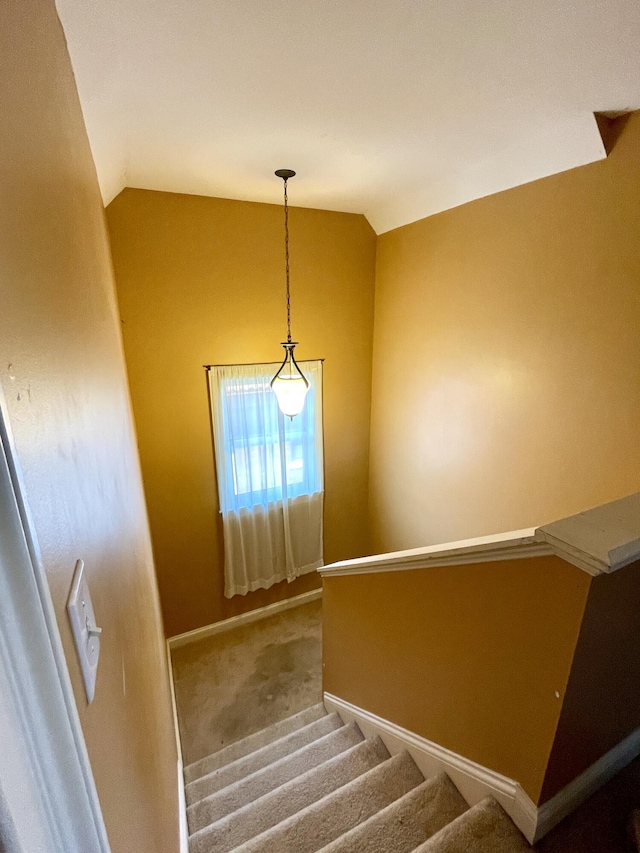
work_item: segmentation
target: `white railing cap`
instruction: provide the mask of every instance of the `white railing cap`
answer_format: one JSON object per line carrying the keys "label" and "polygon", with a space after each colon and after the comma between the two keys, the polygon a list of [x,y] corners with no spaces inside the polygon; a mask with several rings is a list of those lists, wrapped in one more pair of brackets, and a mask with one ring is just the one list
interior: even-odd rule
{"label": "white railing cap", "polygon": [[342,561],[330,564],[318,569],[323,576],[330,576],[418,569],[429,567],[489,562],[555,554],[593,576],[614,571],[640,559],[640,492],[540,527],[502,533],[442,544]]}

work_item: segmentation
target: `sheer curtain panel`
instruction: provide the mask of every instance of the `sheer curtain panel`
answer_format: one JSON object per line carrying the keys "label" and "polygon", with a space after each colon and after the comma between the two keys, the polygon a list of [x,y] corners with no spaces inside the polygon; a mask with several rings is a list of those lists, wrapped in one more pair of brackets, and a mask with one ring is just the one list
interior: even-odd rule
{"label": "sheer curtain panel", "polygon": [[291,420],[280,412],[270,382],[278,368],[277,364],[214,366],[209,369],[211,404],[220,507],[223,519],[225,562],[225,597],[230,597],[260,588],[267,588],[284,579],[290,581],[323,565],[323,451],[322,428],[322,361],[306,361],[299,364],[310,385],[303,412]]}

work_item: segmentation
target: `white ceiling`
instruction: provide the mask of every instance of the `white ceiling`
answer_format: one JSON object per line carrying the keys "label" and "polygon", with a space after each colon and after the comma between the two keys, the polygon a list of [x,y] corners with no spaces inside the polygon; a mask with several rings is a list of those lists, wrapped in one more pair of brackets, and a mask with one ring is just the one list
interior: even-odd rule
{"label": "white ceiling", "polygon": [[281,203],[282,184],[272,172],[285,166],[299,172],[290,185],[290,201],[295,205],[364,213],[378,233],[481,196],[602,158],[605,154],[592,113],[640,107],[640,3],[636,0],[179,0],[56,0],[71,55],[102,192],[106,204],[125,186]]}

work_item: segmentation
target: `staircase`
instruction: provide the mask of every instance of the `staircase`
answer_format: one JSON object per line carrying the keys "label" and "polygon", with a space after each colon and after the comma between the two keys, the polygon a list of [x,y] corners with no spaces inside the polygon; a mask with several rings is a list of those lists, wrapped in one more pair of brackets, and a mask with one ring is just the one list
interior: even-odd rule
{"label": "staircase", "polygon": [[319,704],[252,735],[186,767],[185,776],[190,853],[394,853],[518,853],[532,849],[495,800],[488,798],[470,808],[445,773],[426,780],[407,752],[390,756],[379,736],[366,740],[355,722],[345,725],[337,713],[329,714]]}

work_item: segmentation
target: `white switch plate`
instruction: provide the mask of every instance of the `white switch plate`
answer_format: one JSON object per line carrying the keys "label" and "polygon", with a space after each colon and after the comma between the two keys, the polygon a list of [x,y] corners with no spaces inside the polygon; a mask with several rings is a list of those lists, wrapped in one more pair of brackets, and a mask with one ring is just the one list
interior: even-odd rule
{"label": "white switch plate", "polygon": [[84,570],[84,563],[81,559],[76,564],[70,594],[67,604],[67,608],[83,678],[88,704],[94,699],[98,661],[100,652],[100,639],[101,629],[97,627],[89,590]]}

